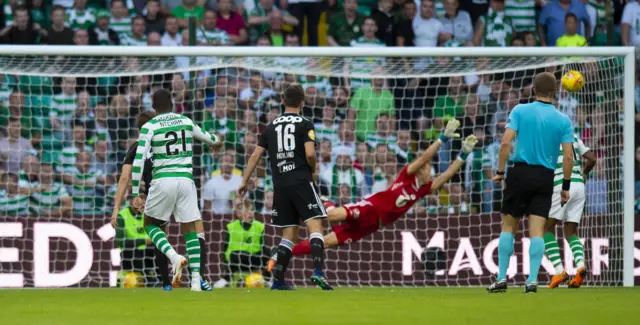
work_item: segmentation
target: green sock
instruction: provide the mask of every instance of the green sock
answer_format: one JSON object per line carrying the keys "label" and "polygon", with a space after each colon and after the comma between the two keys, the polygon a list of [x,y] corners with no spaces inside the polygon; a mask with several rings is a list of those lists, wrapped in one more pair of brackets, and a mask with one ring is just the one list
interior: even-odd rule
{"label": "green sock", "polygon": [[184,236],[186,242],[186,246],[187,256],[189,260],[189,265],[191,269],[192,273],[200,274],[200,243],[196,232],[191,232],[184,235]]}
{"label": "green sock", "polygon": [[171,262],[174,263],[174,259],[177,254],[169,242],[167,238],[165,233],[159,227],[155,225],[149,225],[144,228],[147,234],[157,248],[170,259]]}
{"label": "green sock", "polygon": [[575,235],[567,239],[568,242],[573,255],[573,257],[577,267],[580,268],[585,266],[584,259],[584,249],[582,244],[581,241],[577,235]]}
{"label": "green sock", "polygon": [[545,251],[548,258],[554,267],[557,274],[563,273],[564,269],[560,252],[559,246],[555,237],[553,233],[545,233],[543,238],[545,245]]}

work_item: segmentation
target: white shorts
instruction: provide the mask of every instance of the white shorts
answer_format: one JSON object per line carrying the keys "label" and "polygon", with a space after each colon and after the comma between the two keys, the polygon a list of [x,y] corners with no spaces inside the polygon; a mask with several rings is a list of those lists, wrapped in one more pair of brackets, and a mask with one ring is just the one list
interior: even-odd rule
{"label": "white shorts", "polygon": [[179,223],[186,223],[201,220],[201,215],[198,207],[197,192],[194,182],[192,180],[184,178],[160,178],[152,181],[149,194],[146,200],[144,213],[150,217],[163,221],[169,221],[171,216],[174,215],[174,219]]}
{"label": "white shorts", "polygon": [[554,193],[552,197],[552,204],[549,213],[549,218],[551,218],[563,221],[575,223],[580,223],[583,213],[586,199],[585,192],[585,187],[584,183],[571,182],[570,199],[564,206],[561,206],[561,199],[560,192],[561,188],[554,189]]}

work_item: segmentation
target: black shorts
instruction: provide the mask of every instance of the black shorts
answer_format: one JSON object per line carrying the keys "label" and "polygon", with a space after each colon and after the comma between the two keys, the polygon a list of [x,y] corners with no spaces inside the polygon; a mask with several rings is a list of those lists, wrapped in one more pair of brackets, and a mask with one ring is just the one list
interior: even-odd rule
{"label": "black shorts", "polygon": [[271,224],[277,227],[285,227],[298,226],[301,221],[305,222],[308,220],[316,218],[326,218],[326,212],[320,199],[317,188],[313,182],[302,182],[304,183],[293,184],[275,188],[274,195],[273,209],[271,219]]}
{"label": "black shorts", "polygon": [[515,166],[508,169],[503,196],[501,212],[504,214],[508,214],[516,218],[532,214],[548,218],[553,193],[554,171],[545,167],[518,163]]}

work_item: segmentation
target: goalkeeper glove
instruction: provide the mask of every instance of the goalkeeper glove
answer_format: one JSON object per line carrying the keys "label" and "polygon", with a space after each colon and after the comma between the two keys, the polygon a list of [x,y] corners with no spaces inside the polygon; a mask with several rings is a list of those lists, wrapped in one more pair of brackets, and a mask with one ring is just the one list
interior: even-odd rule
{"label": "goalkeeper glove", "polygon": [[439,136],[439,140],[444,143],[448,141],[451,138],[459,138],[461,134],[455,132],[458,128],[460,126],[460,122],[457,120],[453,119],[448,122],[443,131]]}
{"label": "goalkeeper glove", "polygon": [[468,155],[472,152],[478,141],[474,135],[470,135],[463,141],[462,146],[462,150],[458,157],[460,159],[464,161],[465,161]]}

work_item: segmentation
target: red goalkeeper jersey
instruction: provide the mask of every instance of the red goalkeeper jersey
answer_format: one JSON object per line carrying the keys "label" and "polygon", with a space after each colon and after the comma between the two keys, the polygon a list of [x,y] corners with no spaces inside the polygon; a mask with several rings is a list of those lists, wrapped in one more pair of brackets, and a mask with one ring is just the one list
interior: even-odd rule
{"label": "red goalkeeper jersey", "polygon": [[430,193],[432,181],[422,186],[419,185],[416,175],[409,175],[407,171],[408,167],[404,167],[389,188],[373,195],[366,199],[375,207],[379,214],[381,223],[385,225],[395,222],[409,211],[416,202]]}

